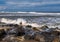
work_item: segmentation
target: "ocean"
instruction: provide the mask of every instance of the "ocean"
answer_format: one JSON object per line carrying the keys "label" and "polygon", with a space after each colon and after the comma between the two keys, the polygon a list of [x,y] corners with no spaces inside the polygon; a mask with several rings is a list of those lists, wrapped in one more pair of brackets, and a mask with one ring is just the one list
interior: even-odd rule
{"label": "ocean", "polygon": [[[0,16],[0,20],[3,18],[13,20],[21,19],[19,21],[22,19],[28,22],[29,23],[36,23],[40,25],[44,25],[53,26],[59,27],[60,25],[60,17],[58,16],[50,16],[44,15],[46,16]],[[25,12],[24,14],[26,14]]]}

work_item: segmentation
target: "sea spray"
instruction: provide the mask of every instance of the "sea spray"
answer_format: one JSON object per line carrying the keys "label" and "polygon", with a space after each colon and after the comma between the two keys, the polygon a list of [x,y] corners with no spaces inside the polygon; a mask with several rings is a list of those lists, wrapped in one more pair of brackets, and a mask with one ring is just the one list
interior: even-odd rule
{"label": "sea spray", "polygon": [[27,21],[21,18],[16,19],[14,20],[10,19],[2,18],[0,22],[2,22],[8,24],[18,24],[19,25],[21,21],[23,25],[24,24],[27,22]]}
{"label": "sea spray", "polygon": [[40,27],[40,25],[36,23],[27,23],[24,25],[31,25],[33,27]]}
{"label": "sea spray", "polygon": [[0,23],[1,22],[8,24],[18,24],[19,25],[21,21],[23,23],[21,24],[26,26],[27,25],[31,25],[33,27],[37,27],[41,26],[36,23],[28,23],[25,19],[21,18],[18,18],[14,20],[13,19],[1,18],[1,19]]}

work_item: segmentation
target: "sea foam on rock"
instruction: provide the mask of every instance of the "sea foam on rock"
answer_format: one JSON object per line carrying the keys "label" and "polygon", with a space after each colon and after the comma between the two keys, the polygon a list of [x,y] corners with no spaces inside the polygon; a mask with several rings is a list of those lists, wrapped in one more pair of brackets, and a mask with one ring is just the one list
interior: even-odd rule
{"label": "sea foam on rock", "polygon": [[8,24],[18,24],[18,26],[20,22],[22,22],[23,26],[26,22],[27,21],[21,18],[19,18],[15,20],[10,19],[2,18],[0,22],[2,22]]}
{"label": "sea foam on rock", "polygon": [[[13,28],[10,29],[7,31],[7,36],[3,37],[2,40],[7,42],[20,42],[20,41],[23,41],[24,42],[24,40],[34,40],[39,42],[59,42],[59,39],[58,38],[60,38],[59,36],[60,36],[60,29],[56,27],[56,28],[49,28],[47,25],[44,25],[44,26],[40,26],[37,24],[36,23],[30,24],[30,23],[26,23],[26,21],[24,22],[24,20],[22,22],[21,19],[17,19],[20,20],[20,21],[18,21],[19,24],[14,26]],[[16,24],[18,22],[16,21],[16,23],[15,22],[13,22],[11,20],[5,20],[5,19],[2,19],[6,21],[0,21],[8,24]],[[1,35],[0,38],[2,35],[6,35],[6,34],[4,34],[6,32],[4,29],[2,30],[2,29],[0,30],[0,35]],[[22,37],[20,38],[20,37]],[[20,21],[21,21],[21,22]],[[11,22],[11,23],[10,22]],[[25,26],[24,26],[25,25]]]}

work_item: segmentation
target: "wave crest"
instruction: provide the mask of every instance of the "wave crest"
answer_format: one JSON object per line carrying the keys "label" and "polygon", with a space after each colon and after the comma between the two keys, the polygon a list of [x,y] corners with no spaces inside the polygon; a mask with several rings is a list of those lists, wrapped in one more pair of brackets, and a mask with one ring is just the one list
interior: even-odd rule
{"label": "wave crest", "polygon": [[18,24],[19,25],[21,21],[23,25],[24,24],[27,22],[27,21],[22,18],[19,18],[14,20],[10,19],[2,18],[0,22],[2,22],[8,24]]}

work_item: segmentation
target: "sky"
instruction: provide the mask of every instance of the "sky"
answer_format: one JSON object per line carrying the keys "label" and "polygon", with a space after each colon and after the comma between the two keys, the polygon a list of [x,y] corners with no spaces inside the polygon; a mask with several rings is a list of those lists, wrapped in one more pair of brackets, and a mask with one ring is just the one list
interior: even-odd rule
{"label": "sky", "polygon": [[0,12],[4,11],[9,12],[16,12],[20,11],[27,12],[60,12],[60,0],[0,0]]}

